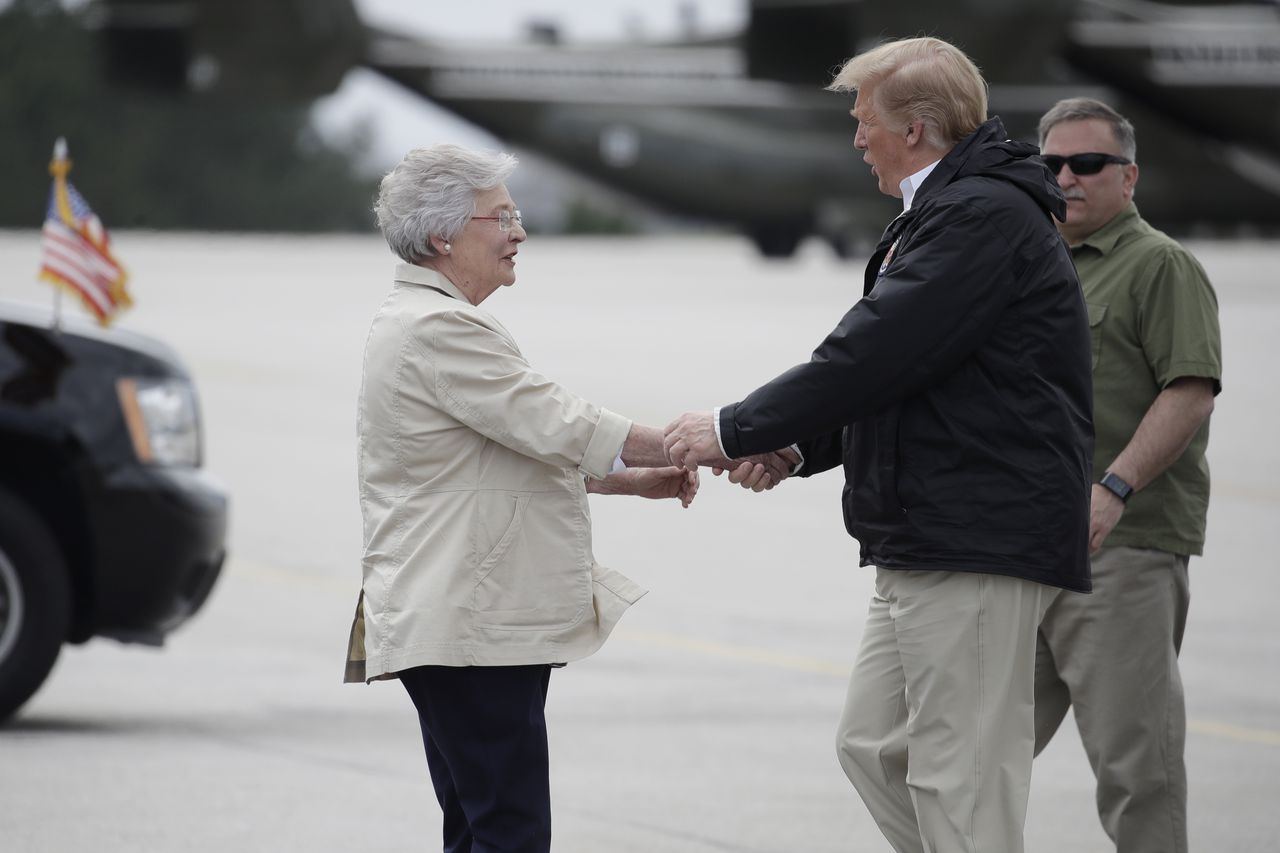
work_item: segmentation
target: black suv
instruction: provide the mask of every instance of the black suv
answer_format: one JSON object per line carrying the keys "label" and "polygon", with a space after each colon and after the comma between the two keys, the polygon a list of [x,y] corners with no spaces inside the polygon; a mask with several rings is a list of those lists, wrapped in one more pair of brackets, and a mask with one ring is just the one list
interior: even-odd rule
{"label": "black suv", "polygon": [[155,645],[203,605],[219,573],[224,554],[228,498],[220,484],[201,469],[202,449],[199,411],[193,382],[170,348],[153,339],[69,319],[53,330],[51,311],[0,300],[0,722],[10,717],[39,687],[51,669],[64,642],[81,643],[95,636]]}

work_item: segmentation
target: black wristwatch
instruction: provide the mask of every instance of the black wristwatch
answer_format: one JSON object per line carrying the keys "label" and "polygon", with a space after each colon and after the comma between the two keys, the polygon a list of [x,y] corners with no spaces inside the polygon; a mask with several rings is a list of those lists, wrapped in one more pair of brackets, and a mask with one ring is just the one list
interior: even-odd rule
{"label": "black wristwatch", "polygon": [[1100,480],[1099,484],[1114,494],[1125,504],[1133,493],[1133,487],[1114,473],[1106,471]]}

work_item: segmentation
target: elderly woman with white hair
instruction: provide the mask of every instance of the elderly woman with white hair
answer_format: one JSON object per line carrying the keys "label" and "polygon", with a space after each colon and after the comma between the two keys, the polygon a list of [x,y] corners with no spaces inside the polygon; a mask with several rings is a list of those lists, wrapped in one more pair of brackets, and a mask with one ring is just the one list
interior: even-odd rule
{"label": "elderly woman with white hair", "polygon": [[[592,404],[533,370],[504,326],[480,305],[500,288],[514,284],[516,257],[527,233],[504,182],[517,164],[514,157],[440,145],[412,151],[383,179],[375,210],[383,236],[400,259],[393,286],[374,318],[366,345],[357,420],[360,499],[364,523],[363,583],[348,655],[346,681],[400,678],[418,711],[432,781],[443,810],[444,851],[547,851],[550,847],[550,806],[544,705],[551,667],[588,656],[599,648],[625,610],[645,593],[633,582],[595,562],[587,492],[679,499],[686,508],[699,488],[697,474],[668,466],[659,431]],[[747,462],[734,469],[734,481],[758,489],[771,483],[764,464]]]}

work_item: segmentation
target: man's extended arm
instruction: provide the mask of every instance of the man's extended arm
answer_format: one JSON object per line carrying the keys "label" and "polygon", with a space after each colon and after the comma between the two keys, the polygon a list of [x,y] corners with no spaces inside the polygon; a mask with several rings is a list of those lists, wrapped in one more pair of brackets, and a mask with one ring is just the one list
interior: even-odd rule
{"label": "man's extended arm", "polygon": [[[1214,407],[1214,384],[1212,379],[1193,377],[1181,377],[1169,383],[1154,400],[1129,442],[1107,469],[1129,484],[1135,491],[1140,490],[1161,474],[1180,457]],[[1094,483],[1091,500],[1090,551],[1097,551],[1123,514],[1124,504],[1112,491]]]}
{"label": "man's extended arm", "polygon": [[[674,462],[689,468],[708,463],[707,453],[736,458],[833,434],[861,417],[887,408],[948,375],[990,336],[1017,290],[1013,255],[1006,250],[1006,238],[981,209],[962,200],[935,204],[915,222],[890,271],[878,279],[869,293],[850,308],[809,358],[756,389],[741,401],[722,406],[718,420],[690,413],[667,427],[667,443]],[[708,437],[707,426],[719,432],[714,447]]]}

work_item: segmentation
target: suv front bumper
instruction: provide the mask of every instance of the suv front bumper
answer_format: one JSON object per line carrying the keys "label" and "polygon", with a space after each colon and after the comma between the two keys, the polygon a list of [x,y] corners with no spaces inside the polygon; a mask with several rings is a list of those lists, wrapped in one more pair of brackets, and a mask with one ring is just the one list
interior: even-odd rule
{"label": "suv front bumper", "polygon": [[225,560],[228,507],[227,491],[214,476],[203,470],[132,465],[116,469],[101,485],[102,492],[89,503],[96,508],[91,522],[96,546],[94,555],[96,599],[93,633],[129,642],[160,644],[165,636],[197,612],[208,598]]}

